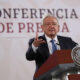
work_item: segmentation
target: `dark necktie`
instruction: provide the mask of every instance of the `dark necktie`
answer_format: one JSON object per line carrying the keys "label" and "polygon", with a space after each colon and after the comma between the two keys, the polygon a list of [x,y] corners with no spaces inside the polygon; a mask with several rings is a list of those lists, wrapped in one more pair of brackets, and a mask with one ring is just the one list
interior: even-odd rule
{"label": "dark necktie", "polygon": [[53,53],[57,50],[56,43],[55,45],[54,40],[49,41],[52,43],[52,53]]}

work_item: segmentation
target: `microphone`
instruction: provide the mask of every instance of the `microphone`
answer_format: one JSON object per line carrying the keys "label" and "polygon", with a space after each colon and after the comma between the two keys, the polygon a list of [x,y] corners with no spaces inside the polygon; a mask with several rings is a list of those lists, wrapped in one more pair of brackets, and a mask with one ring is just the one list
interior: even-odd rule
{"label": "microphone", "polygon": [[59,45],[61,44],[57,43],[55,44]]}

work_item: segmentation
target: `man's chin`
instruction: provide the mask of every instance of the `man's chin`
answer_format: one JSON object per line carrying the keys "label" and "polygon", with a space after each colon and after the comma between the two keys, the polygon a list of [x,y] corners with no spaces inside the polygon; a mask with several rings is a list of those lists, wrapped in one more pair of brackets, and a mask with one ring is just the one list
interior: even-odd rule
{"label": "man's chin", "polygon": [[50,33],[50,35],[54,35],[53,36],[57,34],[54,32],[55,33]]}
{"label": "man's chin", "polygon": [[55,37],[56,34],[50,34],[51,37]]}

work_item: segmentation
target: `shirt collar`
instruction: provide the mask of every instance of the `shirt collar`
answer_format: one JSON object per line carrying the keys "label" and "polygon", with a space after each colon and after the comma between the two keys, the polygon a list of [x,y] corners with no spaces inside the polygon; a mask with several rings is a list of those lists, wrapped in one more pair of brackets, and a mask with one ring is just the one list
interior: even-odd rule
{"label": "shirt collar", "polygon": [[[52,39],[50,38],[46,35],[45,35],[47,42],[50,42]],[[54,39],[53,40],[56,42],[54,43],[59,43],[57,36],[56,35]]]}

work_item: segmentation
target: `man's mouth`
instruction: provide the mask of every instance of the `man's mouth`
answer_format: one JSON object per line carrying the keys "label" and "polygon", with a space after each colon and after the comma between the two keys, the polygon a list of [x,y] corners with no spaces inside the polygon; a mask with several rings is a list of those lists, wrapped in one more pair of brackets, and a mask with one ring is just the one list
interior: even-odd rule
{"label": "man's mouth", "polygon": [[52,32],[52,31],[56,31],[54,29],[50,29],[52,30],[48,30]]}

